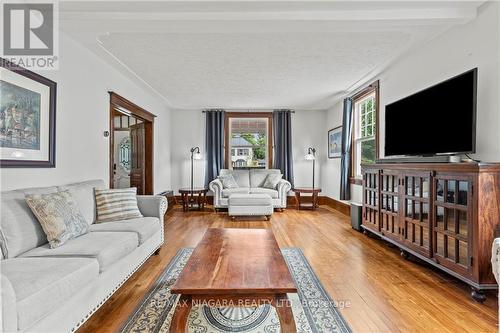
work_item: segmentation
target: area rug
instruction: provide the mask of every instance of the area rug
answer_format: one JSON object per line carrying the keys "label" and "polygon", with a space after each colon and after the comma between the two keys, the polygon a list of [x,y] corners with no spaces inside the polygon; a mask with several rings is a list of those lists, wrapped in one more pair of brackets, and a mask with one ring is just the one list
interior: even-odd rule
{"label": "area rug", "polygon": [[[334,302],[326,292],[300,249],[296,248],[286,248],[281,250],[298,289],[298,293],[289,295],[296,324],[297,332],[317,332],[340,333],[352,332],[350,328],[341,315],[338,310],[340,302]],[[170,290],[193,251],[191,248],[183,248],[178,252],[158,279],[154,286],[144,298],[133,314],[129,318],[121,330],[120,333],[168,333],[171,319],[179,296],[171,294]],[[263,305],[252,308],[231,307],[221,308],[212,308],[205,306],[193,307],[189,316],[188,325],[189,332],[204,333],[235,332],[256,333],[269,333],[280,332],[279,320],[273,307],[269,305]]]}

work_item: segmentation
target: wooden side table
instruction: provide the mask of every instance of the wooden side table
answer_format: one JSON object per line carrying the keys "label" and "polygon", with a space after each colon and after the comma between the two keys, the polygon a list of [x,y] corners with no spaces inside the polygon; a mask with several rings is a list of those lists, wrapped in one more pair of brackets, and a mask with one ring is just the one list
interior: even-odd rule
{"label": "wooden side table", "polygon": [[[301,210],[307,209],[314,210],[318,207],[317,203],[317,199],[318,195],[321,191],[321,189],[319,188],[295,188],[291,190],[295,193],[296,203],[296,209],[299,210],[303,209]],[[301,194],[303,193],[308,193],[312,194],[312,200],[311,204],[309,204],[301,203]]]}
{"label": "wooden side table", "polygon": [[204,210],[205,205],[206,201],[206,194],[209,190],[206,188],[182,188],[178,190],[181,195],[183,208],[184,213],[190,210]]}

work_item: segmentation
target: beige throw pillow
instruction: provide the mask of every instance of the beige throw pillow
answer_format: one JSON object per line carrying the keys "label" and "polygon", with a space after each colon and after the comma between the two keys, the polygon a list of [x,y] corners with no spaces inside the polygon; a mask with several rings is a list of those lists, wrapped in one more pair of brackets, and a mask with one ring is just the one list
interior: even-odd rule
{"label": "beige throw pillow", "polygon": [[95,193],[97,212],[97,223],[130,219],[143,217],[138,208],[137,199],[137,188],[129,188],[125,189],[113,189],[101,190],[95,189]]}
{"label": "beige throw pillow", "polygon": [[60,191],[60,192],[45,194],[30,194],[26,195],[25,199],[28,205],[40,223],[46,235],[51,248],[55,248],[60,246],[70,239],[75,238],[88,232],[89,227],[78,206],[71,195],[69,191]]}

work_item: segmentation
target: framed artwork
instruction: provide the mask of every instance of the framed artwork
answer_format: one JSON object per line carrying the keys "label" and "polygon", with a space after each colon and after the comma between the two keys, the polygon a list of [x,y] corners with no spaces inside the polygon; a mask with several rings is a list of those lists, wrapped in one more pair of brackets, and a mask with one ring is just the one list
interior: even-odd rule
{"label": "framed artwork", "polygon": [[55,131],[56,109],[56,83],[40,75],[13,64],[0,57],[0,167],[4,168],[47,167],[55,167]]}
{"label": "framed artwork", "polygon": [[332,129],[328,131],[328,158],[340,158],[341,156],[342,133],[342,126],[338,126],[338,127]]}

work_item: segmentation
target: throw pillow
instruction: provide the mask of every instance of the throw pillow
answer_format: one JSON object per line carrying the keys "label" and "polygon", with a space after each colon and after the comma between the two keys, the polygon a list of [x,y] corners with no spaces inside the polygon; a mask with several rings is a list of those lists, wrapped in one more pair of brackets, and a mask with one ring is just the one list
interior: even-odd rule
{"label": "throw pillow", "polygon": [[277,186],[283,175],[281,174],[268,174],[264,182],[263,187],[265,188],[272,189],[276,189]]}
{"label": "throw pillow", "polygon": [[75,238],[88,232],[89,227],[77,204],[74,200],[69,191],[61,191],[48,194],[29,194],[25,196],[25,200],[32,211],[37,218],[42,227],[51,248],[55,248],[60,246],[70,239]]}
{"label": "throw pillow", "polygon": [[118,189],[110,189],[104,190],[94,189],[95,193],[97,212],[97,223],[130,219],[143,217],[139,210],[137,202],[137,188]]}
{"label": "throw pillow", "polygon": [[238,188],[239,186],[234,178],[235,177],[231,174],[226,174],[228,175],[223,175],[218,177],[219,179],[222,183],[224,189]]}

